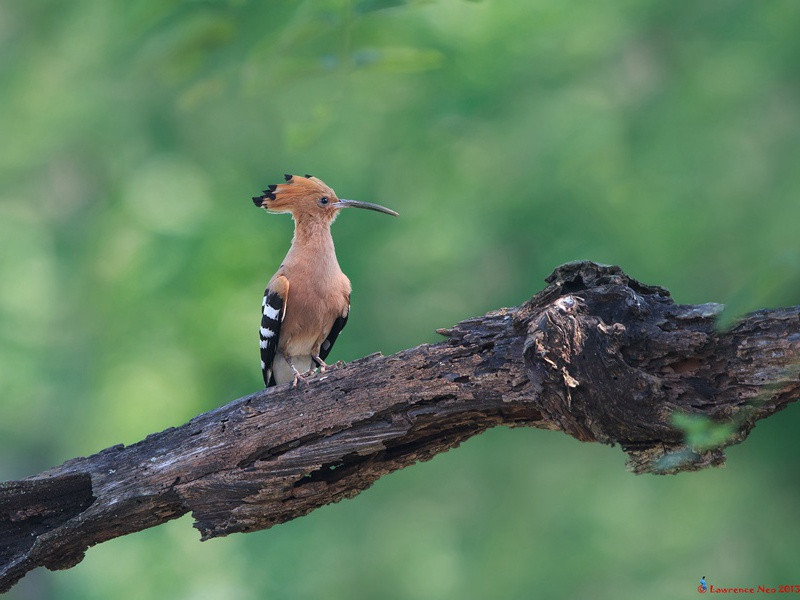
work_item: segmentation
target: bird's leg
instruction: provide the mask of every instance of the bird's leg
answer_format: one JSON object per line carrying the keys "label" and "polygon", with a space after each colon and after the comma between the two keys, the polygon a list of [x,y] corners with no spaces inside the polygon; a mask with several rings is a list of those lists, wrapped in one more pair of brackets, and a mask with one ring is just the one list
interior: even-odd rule
{"label": "bird's leg", "polygon": [[291,361],[288,361],[294,375],[294,378],[292,386],[294,388],[298,387],[298,382],[304,379],[304,375],[300,373]]}
{"label": "bird's leg", "polygon": [[314,362],[319,366],[320,370],[320,372],[325,372],[325,371],[328,366],[319,355],[320,354],[317,354],[312,357]]}

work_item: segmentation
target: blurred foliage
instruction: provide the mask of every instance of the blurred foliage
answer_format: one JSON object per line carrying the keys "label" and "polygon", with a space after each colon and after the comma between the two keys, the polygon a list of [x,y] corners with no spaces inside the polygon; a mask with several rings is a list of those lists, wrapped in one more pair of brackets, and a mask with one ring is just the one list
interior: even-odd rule
{"label": "blurred foliage", "polygon": [[[528,298],[557,264],[580,257],[622,265],[633,277],[669,288],[679,302],[725,301],[731,316],[757,307],[796,304],[800,295],[800,77],[800,5],[794,0],[531,2],[443,0],[192,1],[136,0],[120,2],[30,0],[0,5],[0,478],[20,478],[72,457],[137,439],[260,388],[256,333],[262,289],[289,246],[291,221],[255,210],[249,198],[286,172],[314,173],[347,197],[379,202],[402,213],[396,221],[369,213],[344,215],[334,226],[340,262],[354,283],[353,315],[331,358],[349,360],[378,350],[388,353],[435,339],[434,328]],[[77,568],[61,573],[33,572],[9,598],[564,598],[677,597],[692,593],[701,574],[719,585],[796,583],[800,530],[796,517],[800,411],[796,406],[758,426],[746,444],[731,449],[729,468],[673,477],[634,477],[624,472],[621,452],[539,431],[494,430],[433,461],[390,475],[361,496],[267,531],[199,544],[187,518],[94,548]]]}
{"label": "blurred foliage", "polygon": [[688,447],[696,452],[704,452],[715,448],[724,447],[735,431],[735,423],[718,423],[702,415],[694,415],[676,412],[672,416],[672,424],[685,432],[685,442]]}
{"label": "blurred foliage", "polygon": [[700,463],[701,455],[706,451],[718,448],[723,448],[732,443],[732,437],[738,427],[744,420],[742,415],[737,415],[735,419],[727,422],[716,422],[703,415],[676,412],[671,415],[672,425],[683,431],[685,445],[667,453],[655,460],[652,466],[654,472],[666,474],[674,473],[680,470]]}

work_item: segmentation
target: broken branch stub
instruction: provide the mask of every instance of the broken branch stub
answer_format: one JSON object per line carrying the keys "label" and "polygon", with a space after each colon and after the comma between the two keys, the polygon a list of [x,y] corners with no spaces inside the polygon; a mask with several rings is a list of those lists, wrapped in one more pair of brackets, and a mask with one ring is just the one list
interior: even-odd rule
{"label": "broken branch stub", "polygon": [[[757,419],[782,408],[800,393],[800,321],[797,308],[755,313],[744,318],[729,331],[717,331],[716,321],[723,308],[721,304],[676,305],[664,288],[641,284],[617,267],[583,262],[560,266],[547,280],[550,285],[521,307],[515,319],[527,334],[524,351],[527,372],[536,392],[536,402],[545,419],[579,440],[619,444],[628,455],[632,471],[662,473],[696,469],[724,463],[723,447],[744,440]],[[718,447],[696,451],[684,446],[684,431],[675,424],[675,413],[702,416],[719,423],[734,424],[731,435]],[[664,462],[659,459],[676,453],[682,460]]]}

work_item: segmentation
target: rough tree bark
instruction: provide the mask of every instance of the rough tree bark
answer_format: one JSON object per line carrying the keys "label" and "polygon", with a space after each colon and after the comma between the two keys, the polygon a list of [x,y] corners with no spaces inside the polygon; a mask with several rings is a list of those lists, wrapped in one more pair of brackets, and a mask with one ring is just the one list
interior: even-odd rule
{"label": "rough tree bark", "polygon": [[[674,473],[723,463],[723,446],[743,441],[758,420],[783,408],[800,393],[800,308],[765,310],[748,315],[727,332],[714,329],[721,305],[676,305],[664,288],[641,284],[616,268],[584,262],[562,265],[548,279],[548,286],[520,307],[498,310],[439,331],[447,340],[384,357],[377,354],[311,377],[296,390],[283,386],[258,392],[126,447],[118,445],[86,458],[77,458],[28,479],[0,484],[0,590],[5,591],[37,565],[59,570],[76,565],[93,544],[163,523],[191,511],[203,539],[264,528],[301,516],[318,507],[358,494],[381,476],[454,447],[466,439],[495,425],[526,426],[562,431],[580,440],[621,445],[634,472]],[[715,449],[685,448],[684,433],[671,418],[677,412],[703,416],[729,427],[731,434]]]}

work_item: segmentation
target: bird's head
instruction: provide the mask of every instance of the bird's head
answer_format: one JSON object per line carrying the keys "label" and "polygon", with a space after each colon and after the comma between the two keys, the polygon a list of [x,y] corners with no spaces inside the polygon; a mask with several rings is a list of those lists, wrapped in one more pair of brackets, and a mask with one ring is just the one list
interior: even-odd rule
{"label": "bird's head", "polygon": [[256,206],[266,209],[269,213],[291,213],[295,219],[302,218],[314,218],[332,223],[341,209],[351,207],[369,209],[395,216],[399,214],[382,206],[372,203],[338,198],[334,191],[319,179],[310,175],[301,176],[285,174],[285,183],[268,186],[261,196],[253,196],[253,201]]}

